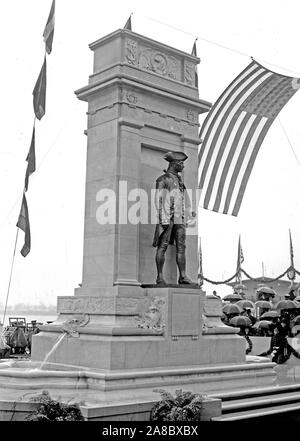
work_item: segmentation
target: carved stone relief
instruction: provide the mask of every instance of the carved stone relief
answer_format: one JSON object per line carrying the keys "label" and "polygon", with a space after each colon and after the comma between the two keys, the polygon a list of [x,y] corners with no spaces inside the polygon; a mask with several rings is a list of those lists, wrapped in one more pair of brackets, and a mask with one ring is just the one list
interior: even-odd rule
{"label": "carved stone relief", "polygon": [[167,55],[159,51],[154,50],[150,48],[146,48],[141,51],[138,58],[138,67],[142,69],[151,71],[163,76],[167,76],[172,79],[179,80],[180,76],[179,61],[172,56]]}
{"label": "carved stone relief", "polygon": [[76,315],[69,319],[63,323],[62,328],[63,332],[72,337],[79,337],[79,330],[78,328],[86,326],[89,322],[90,318],[88,314],[79,314],[81,315]]}
{"label": "carved stone relief", "polygon": [[132,65],[136,65],[137,61],[137,42],[136,42],[133,40],[127,39],[126,42],[125,57],[127,62]]}
{"label": "carved stone relief", "polygon": [[136,95],[131,91],[127,91],[126,95],[126,99],[129,103],[133,104],[137,104],[138,99]]}
{"label": "carved stone relief", "polygon": [[67,299],[66,298],[58,299],[58,311],[62,313],[87,313],[102,314],[115,311],[114,310],[115,303],[114,298],[90,298],[92,297],[84,298],[77,298],[73,298]]}
{"label": "carved stone relief", "polygon": [[187,112],[187,119],[192,122],[196,122],[197,120],[197,113],[195,111],[189,110]]}
{"label": "carved stone relief", "polygon": [[164,309],[165,305],[165,300],[157,296],[152,298],[146,310],[140,314],[140,316],[136,318],[138,328],[141,328],[153,330],[154,332],[161,333],[163,332],[165,325],[165,316],[164,318],[165,313]]}
{"label": "carved stone relief", "polygon": [[195,86],[195,66],[193,63],[185,61],[184,66],[184,82],[190,85]]}

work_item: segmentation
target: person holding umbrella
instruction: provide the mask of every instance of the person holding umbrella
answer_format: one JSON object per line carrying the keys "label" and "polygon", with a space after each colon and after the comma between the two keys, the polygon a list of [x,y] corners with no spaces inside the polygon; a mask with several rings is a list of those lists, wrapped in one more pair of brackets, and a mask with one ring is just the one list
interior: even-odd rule
{"label": "person holding umbrella", "polygon": [[286,362],[289,358],[291,353],[290,348],[287,341],[286,334],[282,331],[282,327],[278,324],[274,329],[274,333],[272,337],[269,350],[259,355],[260,356],[266,356],[271,355],[271,361],[278,364],[282,364]]}
{"label": "person holding umbrella", "polygon": [[251,326],[252,326],[256,323],[257,319],[253,316],[250,308],[244,308],[244,315],[250,319],[251,321]]}

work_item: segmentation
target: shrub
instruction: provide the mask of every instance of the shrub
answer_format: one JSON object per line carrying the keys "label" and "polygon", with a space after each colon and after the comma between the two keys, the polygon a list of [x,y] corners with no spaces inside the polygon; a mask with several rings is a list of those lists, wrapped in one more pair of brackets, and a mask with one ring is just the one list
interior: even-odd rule
{"label": "shrub", "polygon": [[78,404],[72,404],[72,405],[55,400],[52,399],[48,391],[43,391],[41,395],[31,398],[31,401],[38,402],[40,403],[36,411],[31,414],[27,419],[30,421],[83,421],[84,419]]}
{"label": "shrub", "polygon": [[175,397],[169,391],[161,390],[153,390],[161,394],[161,400],[155,404],[151,410],[150,421],[199,421],[202,405],[205,395],[200,394],[198,393],[194,394],[190,392],[185,392],[180,389],[175,391]]}

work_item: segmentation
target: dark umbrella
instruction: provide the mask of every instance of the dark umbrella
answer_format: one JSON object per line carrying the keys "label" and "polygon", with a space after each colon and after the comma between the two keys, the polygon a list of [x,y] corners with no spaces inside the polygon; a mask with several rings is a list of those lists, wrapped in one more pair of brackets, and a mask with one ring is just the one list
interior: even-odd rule
{"label": "dark umbrella", "polygon": [[282,300],[278,302],[275,307],[276,310],[291,309],[297,309],[299,307],[294,301],[290,300]]}
{"label": "dark umbrella", "polygon": [[254,308],[254,304],[251,301],[247,300],[240,300],[236,302],[236,306],[237,305],[244,309],[250,309],[248,308],[252,309]]}
{"label": "dark umbrella", "polygon": [[255,306],[261,308],[266,309],[270,309],[272,308],[272,304],[270,302],[262,300],[260,300],[255,302]]}
{"label": "dark umbrella", "polygon": [[265,320],[276,318],[280,316],[279,312],[274,310],[275,311],[271,311],[265,312],[265,313],[261,315],[261,319],[267,319]]}
{"label": "dark umbrella", "polygon": [[223,310],[224,313],[229,314],[235,314],[233,313],[239,314],[243,311],[242,310],[238,305],[234,304],[227,304],[229,305],[225,305],[222,310]]}
{"label": "dark umbrella", "polygon": [[291,326],[300,325],[300,315],[297,316],[293,319],[291,321]]}
{"label": "dark umbrella", "polygon": [[241,300],[244,298],[238,294],[229,294],[225,296],[224,295],[223,300],[233,302],[237,302],[235,301]]}
{"label": "dark umbrella", "polygon": [[268,329],[271,324],[272,326],[272,322],[270,321],[265,320],[261,320],[257,322],[253,325],[253,328],[262,329]]}
{"label": "dark umbrella", "polygon": [[229,324],[234,326],[237,327],[242,327],[240,326],[248,327],[252,325],[252,323],[250,319],[248,317],[244,316],[237,316],[230,319]]}
{"label": "dark umbrella", "polygon": [[275,291],[271,288],[267,286],[263,286],[257,289],[257,293],[262,294],[271,294],[269,295],[274,296],[276,295]]}
{"label": "dark umbrella", "polygon": [[275,294],[275,291],[271,288],[268,286],[265,285],[260,287],[257,290],[257,292],[260,292],[270,294]]}

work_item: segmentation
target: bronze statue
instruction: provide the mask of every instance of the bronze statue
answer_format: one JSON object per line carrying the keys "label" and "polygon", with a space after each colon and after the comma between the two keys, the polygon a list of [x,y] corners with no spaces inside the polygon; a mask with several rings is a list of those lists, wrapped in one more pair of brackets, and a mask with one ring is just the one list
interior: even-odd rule
{"label": "bronze statue", "polygon": [[188,158],[186,154],[182,152],[168,152],[163,158],[169,162],[169,166],[165,173],[156,180],[156,190],[155,203],[158,214],[158,224],[156,225],[153,246],[157,247],[156,258],[157,275],[156,284],[163,286],[167,285],[163,275],[163,268],[165,260],[165,254],[169,244],[173,245],[175,242],[176,248],[176,261],[179,272],[178,284],[190,284],[194,283],[186,276],[186,258],[185,254],[186,242],[186,225],[187,221],[196,215],[191,209],[191,203],[185,186],[179,173],[184,169],[184,161]]}

